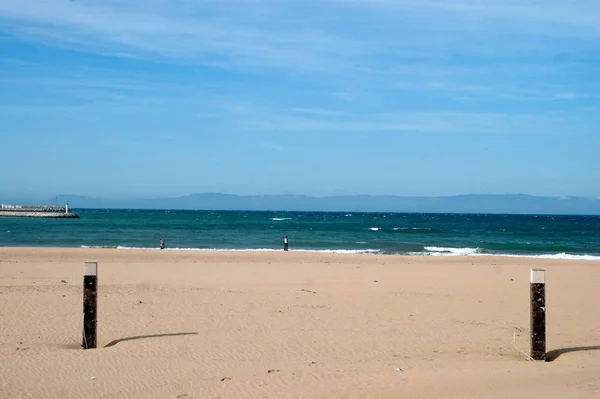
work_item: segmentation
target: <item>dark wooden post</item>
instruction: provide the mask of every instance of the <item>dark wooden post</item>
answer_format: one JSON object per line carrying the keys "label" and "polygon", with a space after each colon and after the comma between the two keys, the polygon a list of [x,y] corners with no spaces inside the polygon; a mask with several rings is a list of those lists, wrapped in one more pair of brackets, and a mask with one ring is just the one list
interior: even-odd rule
{"label": "dark wooden post", "polygon": [[531,316],[531,358],[535,360],[546,360],[546,314],[545,291],[545,270],[541,269],[530,269],[530,284]]}
{"label": "dark wooden post", "polygon": [[97,347],[97,277],[98,271],[97,266],[97,262],[85,262],[83,284],[83,338],[82,345],[84,349],[93,349]]}

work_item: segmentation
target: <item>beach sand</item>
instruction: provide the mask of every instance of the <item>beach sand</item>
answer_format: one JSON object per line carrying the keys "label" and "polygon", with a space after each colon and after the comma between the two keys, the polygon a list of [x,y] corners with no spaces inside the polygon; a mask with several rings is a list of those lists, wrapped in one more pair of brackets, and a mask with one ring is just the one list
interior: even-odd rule
{"label": "beach sand", "polygon": [[[96,249],[0,248],[0,397],[53,398],[521,398],[600,398],[600,262],[493,257],[414,257],[286,252],[220,252]],[[529,269],[533,267],[546,269],[548,350],[553,362],[530,362],[515,347],[529,353]],[[99,349],[82,351],[82,277],[84,261],[99,261]]]}

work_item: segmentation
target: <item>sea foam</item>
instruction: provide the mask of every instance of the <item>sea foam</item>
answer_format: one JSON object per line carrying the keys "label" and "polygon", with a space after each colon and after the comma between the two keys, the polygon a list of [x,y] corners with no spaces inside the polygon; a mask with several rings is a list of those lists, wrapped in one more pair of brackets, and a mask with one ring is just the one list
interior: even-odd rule
{"label": "sea foam", "polygon": [[429,246],[424,248],[428,253],[429,255],[438,256],[464,256],[475,255],[479,254],[480,248],[463,248],[441,247]]}
{"label": "sea foam", "polygon": [[[420,256],[496,256],[505,257],[528,258],[568,260],[600,261],[600,256],[596,255],[559,253],[555,254],[509,254],[482,252],[481,248],[460,248],[446,247],[426,246],[422,252],[411,252],[395,253],[397,255]],[[304,249],[300,248],[291,250],[295,252],[320,253],[359,254],[395,254],[378,249]],[[283,250],[276,248],[246,248],[242,249],[204,248],[197,248],[173,247],[163,249],[166,251],[206,251],[229,252],[279,252]],[[109,249],[132,250],[154,250],[159,251],[159,247],[101,246],[93,246],[81,245],[80,248],[91,249]],[[355,242],[358,244],[367,244],[367,242]]]}
{"label": "sea foam", "polygon": [[[233,249],[211,248],[185,248],[174,247],[170,248],[165,248],[164,251],[206,251],[229,252],[281,252],[281,249],[267,248],[257,248]],[[382,252],[378,249],[319,249],[321,250],[313,249],[294,249],[289,252],[300,252],[323,253],[355,254],[373,254]],[[116,249],[127,250],[161,250],[158,248],[117,246]],[[101,248],[99,247],[90,247],[93,248]]]}
{"label": "sea foam", "polygon": [[556,254],[552,254],[530,255],[524,255],[502,254],[495,256],[516,257],[523,257],[545,259],[551,259],[572,260],[583,260],[590,261],[588,260],[596,261],[600,260],[600,256],[588,255],[579,255],[563,253],[558,253]]}

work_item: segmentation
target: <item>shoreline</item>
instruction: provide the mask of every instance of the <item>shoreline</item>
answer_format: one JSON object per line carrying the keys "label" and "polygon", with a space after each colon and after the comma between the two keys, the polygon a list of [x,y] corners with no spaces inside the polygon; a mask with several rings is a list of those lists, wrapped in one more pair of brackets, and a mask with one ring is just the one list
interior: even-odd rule
{"label": "shoreline", "polygon": [[490,255],[472,256],[433,256],[368,253],[338,253],[307,251],[285,251],[281,250],[265,251],[225,250],[185,250],[149,248],[145,249],[93,248],[35,247],[0,247],[0,266],[4,263],[20,259],[24,261],[37,260],[44,260],[52,263],[61,260],[71,263],[76,260],[82,264],[86,261],[104,261],[108,259],[110,263],[114,263],[114,259],[130,262],[141,262],[160,263],[166,261],[180,263],[204,263],[215,260],[226,263],[246,263],[250,265],[279,262],[286,264],[294,263],[299,265],[316,263],[339,264],[346,262],[351,264],[364,263],[364,264],[395,265],[402,267],[409,265],[433,265],[508,266],[520,269],[531,267],[547,267],[563,266],[600,268],[600,260],[564,259],[554,259]]}
{"label": "shoreline", "polygon": [[[291,248],[288,252],[314,254],[333,254],[381,256],[427,258],[496,258],[534,259],[551,260],[596,262],[600,263],[600,256],[584,254],[568,254],[563,252],[554,254],[505,254],[474,252],[469,253],[435,252],[388,253],[384,251],[376,249],[296,249]],[[0,248],[17,249],[21,248],[30,249],[81,249],[131,251],[154,251],[177,252],[196,252],[203,253],[208,252],[231,253],[272,253],[285,252],[281,249],[268,248],[248,249],[229,249],[207,248],[171,248],[167,247],[163,249],[157,247],[93,246],[64,247],[56,246],[4,246],[0,245]],[[462,250],[462,248],[447,248],[450,249]]]}

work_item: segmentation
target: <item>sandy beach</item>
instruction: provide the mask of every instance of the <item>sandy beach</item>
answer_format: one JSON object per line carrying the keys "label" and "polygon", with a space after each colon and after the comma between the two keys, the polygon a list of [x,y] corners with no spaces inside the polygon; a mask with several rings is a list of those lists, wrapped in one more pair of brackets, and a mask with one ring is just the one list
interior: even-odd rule
{"label": "sandy beach", "polygon": [[[96,249],[0,248],[0,397],[55,398],[521,398],[600,398],[600,321],[599,312],[600,262],[493,257],[414,257],[293,252],[221,252]],[[552,362],[530,362],[516,347],[529,353],[529,269],[533,267],[546,269],[548,355]],[[98,349],[82,351],[82,277],[84,261],[99,262]]]}

